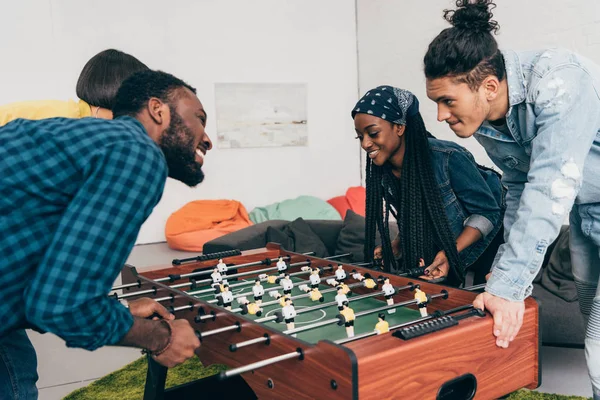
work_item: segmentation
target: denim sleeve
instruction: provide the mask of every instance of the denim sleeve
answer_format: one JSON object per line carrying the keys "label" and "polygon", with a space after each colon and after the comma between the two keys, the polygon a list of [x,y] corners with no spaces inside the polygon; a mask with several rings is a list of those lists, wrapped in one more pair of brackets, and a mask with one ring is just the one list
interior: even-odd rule
{"label": "denim sleeve", "polygon": [[487,183],[481,175],[474,160],[470,154],[462,151],[454,151],[450,153],[448,164],[448,169],[451,187],[458,199],[469,215],[464,222],[464,226],[470,226],[480,231],[483,237],[487,236],[500,221],[502,213],[501,207],[499,203],[500,199],[495,198]]}
{"label": "denim sleeve", "polygon": [[134,319],[125,307],[107,295],[134,244],[140,227],[160,198],[166,178],[166,165],[159,149],[143,143],[128,142],[105,146],[90,157],[89,168],[83,171],[82,185],[74,196],[53,233],[53,237],[24,295],[24,305],[27,318],[32,324],[46,331],[54,333],[66,341],[67,346],[93,350],[101,346],[118,343],[131,327]]}
{"label": "denim sleeve", "polygon": [[583,166],[599,128],[600,102],[594,86],[594,80],[586,71],[576,65],[562,65],[540,79],[538,86],[532,89],[537,133],[531,144],[531,156],[527,180],[522,189],[518,203],[509,204],[505,219],[508,223],[506,242],[496,259],[486,289],[490,293],[509,300],[522,300],[531,294],[533,281],[542,263],[547,247],[557,236],[566,215],[572,207],[576,196],[581,186]]}

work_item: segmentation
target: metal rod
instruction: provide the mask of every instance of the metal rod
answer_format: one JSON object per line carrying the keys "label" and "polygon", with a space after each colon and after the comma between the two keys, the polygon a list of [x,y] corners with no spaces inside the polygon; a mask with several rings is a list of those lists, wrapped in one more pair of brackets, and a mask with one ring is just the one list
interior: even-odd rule
{"label": "metal rod", "polygon": [[268,334],[264,334],[263,336],[253,339],[241,342],[231,344],[229,347],[230,351],[234,352],[241,348],[249,346],[255,344],[265,343],[268,344],[270,343],[270,337]]}
{"label": "metal rod", "polygon": [[111,291],[123,289],[133,287],[141,287],[142,283],[139,279],[136,283],[125,284],[116,286],[111,288]]}
{"label": "metal rod", "polygon": [[482,283],[484,284],[473,285],[473,286],[463,288],[463,290],[473,291],[477,291],[483,289],[485,289],[486,285],[486,283]]}
{"label": "metal rod", "polygon": [[[398,303],[360,312],[355,314],[355,318],[366,315],[395,308],[403,307],[408,305],[417,304],[417,300],[410,300],[404,302]],[[311,325],[307,325],[303,327],[283,331],[283,333],[289,334],[293,334],[301,332],[318,328],[322,326],[330,325],[331,324],[336,323],[340,320],[337,317],[336,319],[332,319],[315,323]],[[431,295],[431,299],[441,297],[445,297],[448,295],[447,292]]]}
{"label": "metal rod", "polygon": [[[302,294],[290,297],[293,300],[299,299],[303,298],[310,297],[310,293],[305,293],[307,294]],[[265,302],[261,303],[261,307],[273,305],[279,303],[279,300],[272,300],[274,301]],[[321,294],[333,292],[337,290],[337,288],[329,288],[331,289],[327,289],[320,291]],[[358,283],[356,283],[348,285],[348,288],[352,288],[360,286],[364,286],[362,282]],[[232,309],[231,312],[235,312],[234,313],[242,311],[241,307],[240,308]]]}
{"label": "metal rod", "polygon": [[[182,279],[212,273],[213,269],[209,267],[205,270],[184,274],[179,275],[179,279]],[[123,289],[137,286],[141,287],[143,283],[139,280],[135,283],[125,284],[112,287],[111,291]],[[249,266],[261,265],[265,263],[265,259],[260,261],[252,262],[243,264],[235,265],[231,266],[232,270],[234,268],[251,267]],[[163,282],[171,280],[171,277],[164,277],[153,280],[156,282]],[[302,253],[302,255],[314,255],[314,252],[308,252],[306,253]],[[284,256],[283,259],[290,260],[292,256]],[[347,253],[343,255],[348,255],[351,253]]]}
{"label": "metal rod", "polygon": [[[301,309],[300,309],[295,313],[300,314],[305,313],[336,305],[338,304],[336,300],[331,302],[323,303],[313,306]],[[381,295],[384,293],[381,290],[376,292],[370,293],[351,297],[347,299],[350,302],[363,299]],[[277,315],[271,315],[273,316],[265,317],[255,320],[255,322],[259,323],[271,321],[277,319]]]}
{"label": "metal rod", "polygon": [[132,293],[128,293],[115,296],[120,300],[123,299],[125,299],[141,295],[146,294],[156,293],[157,289],[156,288],[152,288],[154,289],[145,290]]}
{"label": "metal rod", "polygon": [[301,349],[296,350],[296,351],[278,356],[259,361],[248,365],[233,369],[220,372],[220,379],[224,379],[232,377],[276,363],[286,360],[298,357],[300,361],[303,357],[303,353]]}
{"label": "metal rod", "polygon": [[184,306],[174,307],[171,311],[171,312],[175,312],[188,309],[193,309],[194,307],[194,305],[188,305]]}
{"label": "metal rod", "polygon": [[[198,276],[205,275],[213,272],[213,268],[210,267],[205,270],[179,275],[178,280]],[[139,281],[135,283],[125,284],[112,287],[111,291],[140,286],[144,283]],[[232,269],[255,266],[264,264],[265,260],[231,266]],[[323,259],[331,260],[351,255],[351,253],[344,253],[344,254],[327,257]],[[171,280],[171,277],[164,277],[153,280],[156,282],[163,282]],[[170,287],[175,288],[183,287],[191,285],[191,282],[186,284],[173,285]],[[259,270],[242,273],[248,275],[253,273],[264,272],[268,269],[263,270]],[[299,262],[301,263],[290,264],[290,267],[309,264],[308,262]],[[203,281],[196,282],[196,284],[210,283],[213,280],[205,280]],[[314,252],[301,253],[308,256],[314,255]],[[283,256],[283,260],[290,260],[292,256]],[[241,274],[235,274],[237,275],[226,276],[230,278],[241,276]],[[268,271],[274,270],[277,268],[275,267],[269,269]]]}
{"label": "metal rod", "polygon": [[[214,292],[214,288],[210,288],[208,289],[202,289],[197,291],[193,291],[187,292],[187,294],[192,295],[202,294],[205,293]],[[253,281],[249,281],[245,282],[241,282],[236,284],[233,284],[229,285],[229,288],[234,288],[242,286],[251,285],[252,285],[256,282]],[[309,273],[311,271],[301,271],[294,273],[290,274],[290,277]]]}
{"label": "metal rod", "polygon": [[[389,327],[389,331],[395,330],[403,327],[433,319],[438,318],[443,316],[473,308],[473,305],[466,305],[462,306],[442,312],[430,314],[428,316],[419,318],[418,319],[399,324]],[[352,337],[340,339],[335,341],[336,344],[344,344],[352,341],[361,339],[372,336],[377,335],[377,331],[371,331],[373,332],[368,332]]]}
{"label": "metal rod", "polygon": [[342,254],[326,257],[323,259],[333,260],[345,257],[350,256],[353,254],[351,253],[345,253],[343,254]]}
{"label": "metal rod", "polygon": [[233,330],[237,330],[241,329],[241,326],[239,322],[236,322],[234,325],[228,326],[207,331],[203,332],[199,332],[199,337],[202,339],[208,336],[210,336],[221,333]]}

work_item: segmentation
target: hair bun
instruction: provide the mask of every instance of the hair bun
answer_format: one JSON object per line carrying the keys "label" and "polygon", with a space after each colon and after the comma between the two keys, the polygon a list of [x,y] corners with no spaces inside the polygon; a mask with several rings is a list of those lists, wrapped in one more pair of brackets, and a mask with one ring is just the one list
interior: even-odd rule
{"label": "hair bun", "polygon": [[497,5],[490,0],[477,0],[473,1],[467,0],[456,0],[457,10],[444,10],[444,18],[456,28],[476,32],[497,32],[499,28],[499,24],[495,21],[490,19],[493,17],[492,11]]}

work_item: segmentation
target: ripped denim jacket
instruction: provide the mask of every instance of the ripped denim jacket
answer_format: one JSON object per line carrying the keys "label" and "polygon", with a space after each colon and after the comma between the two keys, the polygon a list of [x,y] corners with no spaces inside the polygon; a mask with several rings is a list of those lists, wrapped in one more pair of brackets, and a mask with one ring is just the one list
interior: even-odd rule
{"label": "ripped denim jacket", "polygon": [[600,86],[600,67],[588,60],[569,51],[553,49],[536,52],[503,52],[506,67],[510,107],[506,117],[506,130],[498,129],[486,121],[474,136],[484,147],[490,157],[503,172],[502,182],[507,187],[506,210],[504,219],[505,243],[499,249],[486,290],[492,294],[510,300],[521,300],[531,294],[533,280],[541,266],[547,247],[557,236],[561,226],[574,204],[600,203],[600,180],[593,176],[600,174],[600,99],[598,93]]}

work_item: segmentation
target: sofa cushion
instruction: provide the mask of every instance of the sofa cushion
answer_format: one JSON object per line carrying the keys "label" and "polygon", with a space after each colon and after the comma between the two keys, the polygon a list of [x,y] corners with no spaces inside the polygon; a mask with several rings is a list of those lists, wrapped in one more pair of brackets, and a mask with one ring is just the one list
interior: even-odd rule
{"label": "sofa cushion", "polygon": [[347,210],[346,216],[337,240],[335,254],[351,253],[352,257],[351,258],[352,262],[362,262],[364,259],[365,224],[365,218],[351,210]]}
{"label": "sofa cushion", "polygon": [[279,243],[287,250],[299,253],[314,252],[317,257],[327,257],[329,253],[326,246],[320,238],[303,219],[299,218],[280,228],[268,227],[265,238],[267,243],[272,242]]}
{"label": "sofa cushion", "polygon": [[324,200],[311,196],[300,196],[293,199],[289,199],[276,203],[261,207],[257,207],[250,212],[249,217],[252,222],[257,223],[269,220],[278,219],[292,221],[297,218],[327,220],[340,220],[342,219],[336,209]]}

